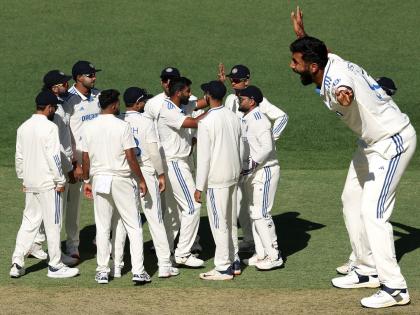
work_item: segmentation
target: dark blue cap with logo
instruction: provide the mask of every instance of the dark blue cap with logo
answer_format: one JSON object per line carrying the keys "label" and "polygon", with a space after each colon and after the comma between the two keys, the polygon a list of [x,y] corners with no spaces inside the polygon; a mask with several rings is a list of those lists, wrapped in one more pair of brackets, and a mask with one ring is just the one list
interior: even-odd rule
{"label": "dark blue cap with logo", "polygon": [[92,74],[101,71],[101,69],[96,69],[94,65],[90,62],[88,61],[84,61],[80,60],[82,61],[78,61],[73,65],[72,69],[72,73],[73,79],[76,79],[77,75],[90,74]]}
{"label": "dark blue cap with logo", "polygon": [[242,65],[238,64],[240,65],[235,65],[231,70],[229,74],[225,75],[233,79],[249,79],[250,77],[250,70],[244,65]]}
{"label": "dark blue cap with logo", "polygon": [[126,105],[133,104],[134,104],[140,101],[145,101],[153,97],[153,95],[148,93],[146,90],[138,87],[130,87],[125,90],[123,97],[124,101]]}
{"label": "dark blue cap with logo", "polygon": [[240,89],[239,94],[240,96],[244,96],[249,97],[249,98],[254,100],[257,104],[261,103],[263,100],[263,95],[261,91],[258,87],[251,85],[241,90]]}
{"label": "dark blue cap with logo", "polygon": [[165,67],[161,72],[160,78],[163,79],[178,78],[181,76],[179,71],[177,68],[173,67]]}
{"label": "dark blue cap with logo", "polygon": [[35,101],[36,105],[41,106],[53,105],[60,104],[63,102],[57,98],[57,96],[50,91],[48,90],[43,90],[37,95]]}
{"label": "dark blue cap with logo", "polygon": [[68,82],[72,77],[73,76],[65,75],[62,71],[58,70],[50,70],[43,78],[43,80],[45,87],[50,88],[55,85],[60,84],[62,84]]}

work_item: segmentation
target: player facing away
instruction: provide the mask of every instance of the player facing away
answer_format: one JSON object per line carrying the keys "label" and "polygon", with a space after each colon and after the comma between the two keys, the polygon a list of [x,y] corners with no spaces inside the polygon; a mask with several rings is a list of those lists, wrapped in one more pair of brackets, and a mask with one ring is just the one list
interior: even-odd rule
{"label": "player facing away", "polygon": [[16,244],[12,260],[11,277],[17,278],[25,274],[24,263],[24,258],[28,253],[43,221],[47,240],[49,260],[47,276],[53,278],[64,278],[73,277],[79,274],[79,270],[75,268],[70,268],[63,264],[61,260],[60,237],[62,218],[62,195],[66,181],[62,168],[60,154],[60,144],[57,126],[52,121],[59,102],[56,96],[49,91],[41,91],[36,98],[36,113],[18,128],[17,133],[15,162],[17,177],[23,180],[23,190],[25,194],[25,207],[21,226],[17,235]]}
{"label": "player facing away", "polygon": [[66,245],[66,253],[70,256],[74,258],[80,259],[78,247],[80,242],[79,237],[79,224],[81,200],[82,178],[82,155],[81,146],[83,125],[87,122],[97,118],[100,111],[98,100],[99,90],[94,88],[96,81],[96,74],[101,69],[96,69],[94,65],[87,61],[77,61],[72,68],[72,76],[75,83],[69,90],[71,96],[63,103],[64,115],[64,120],[67,121],[70,127],[73,150],[73,160],[74,174],[76,178],[76,183],[69,185],[65,215],[65,228],[67,236]]}
{"label": "player facing away", "polygon": [[358,147],[351,161],[342,196],[344,219],[356,260],[355,267],[348,275],[332,279],[333,286],[341,288],[381,287],[378,292],[361,300],[361,304],[366,307],[377,308],[408,304],[410,300],[406,282],[396,260],[392,228],[389,221],[394,207],[397,186],[414,153],[416,145],[416,133],[407,115],[403,114],[393,100],[362,67],[329,53],[324,43],[318,39],[307,36],[304,31],[301,12],[298,8],[297,13],[292,13],[292,21],[295,31],[299,38],[290,45],[292,56],[290,67],[300,76],[302,84],[307,85],[314,83],[320,90],[320,95],[328,109],[332,111],[352,130],[359,136]]}
{"label": "player facing away", "polygon": [[281,267],[283,263],[278,246],[277,237],[274,223],[271,216],[271,212],[280,175],[280,167],[277,158],[273,135],[271,129],[271,124],[267,117],[260,111],[259,105],[263,100],[263,95],[260,89],[251,85],[239,92],[240,103],[239,110],[245,114],[241,120],[242,138],[244,148],[242,172],[243,180],[243,197],[248,205],[250,215],[255,246],[255,253],[248,261],[248,265],[255,265],[258,270],[269,270]]}
{"label": "player facing away", "polygon": [[214,262],[215,266],[213,270],[200,274],[200,278],[206,280],[229,280],[233,279],[232,265],[236,265],[235,271],[238,275],[241,273],[237,240],[237,213],[236,209],[237,203],[237,185],[241,170],[240,142],[241,130],[240,122],[235,114],[222,104],[227,89],[221,81],[213,81],[201,85],[205,98],[210,106],[206,116],[198,123],[197,142],[197,167],[195,200],[201,204],[202,191],[207,188],[206,195],[208,216],[213,237],[216,245]]}
{"label": "player facing away", "polygon": [[[160,195],[165,189],[166,183],[164,169],[159,150],[157,137],[155,127],[153,120],[144,115],[144,108],[146,101],[152,97],[146,90],[138,87],[129,87],[124,93],[124,100],[126,107],[126,112],[121,114],[120,118],[129,123],[137,146],[135,149],[138,162],[146,183],[149,188],[149,193],[140,200],[142,208],[148,223],[158,261],[158,277],[165,278],[178,275],[179,271],[177,268],[173,267],[170,258],[171,254],[164,223]],[[114,232],[113,230],[114,266],[114,277],[121,277],[121,269],[123,266],[123,256],[126,233],[120,218]]]}
{"label": "player facing away", "polygon": [[138,192],[144,197],[148,191],[135,154],[136,144],[129,124],[116,117],[119,113],[119,92],[111,89],[103,91],[98,99],[102,110],[98,118],[86,124],[83,131],[82,145],[84,189],[84,194],[94,200],[94,210],[96,229],[97,257],[97,271],[95,279],[99,284],[108,284],[110,251],[109,241],[113,211],[117,211],[130,240],[130,248],[132,268],[132,281],[138,284],[143,284],[151,281],[150,277],[144,269],[143,242],[141,219],[137,204]]}
{"label": "player facing away", "polygon": [[203,265],[203,260],[197,258],[191,254],[191,249],[197,235],[200,217],[200,211],[201,205],[194,200],[195,184],[191,171],[188,159],[192,149],[191,143],[191,139],[188,128],[197,128],[198,121],[204,116],[202,115],[196,118],[188,117],[183,113],[181,106],[187,104],[191,95],[191,81],[186,78],[182,77],[172,79],[169,83],[169,99],[165,100],[159,112],[158,123],[159,138],[164,152],[166,163],[168,179],[166,194],[167,209],[174,209],[174,211],[166,211],[164,214],[165,225],[168,232],[168,239],[171,246],[174,241],[169,239],[171,236],[172,222],[180,219],[179,239],[175,253],[175,262],[180,265],[185,265],[191,267],[199,267]]}

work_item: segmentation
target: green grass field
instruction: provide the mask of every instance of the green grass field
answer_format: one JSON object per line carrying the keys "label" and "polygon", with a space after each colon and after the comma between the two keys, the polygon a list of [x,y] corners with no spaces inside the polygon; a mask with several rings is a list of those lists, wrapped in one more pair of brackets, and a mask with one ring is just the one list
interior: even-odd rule
{"label": "green grass field", "polygon": [[[337,313],[420,313],[420,272],[418,268],[420,240],[420,159],[417,153],[401,183],[392,221],[395,227],[396,251],[403,273],[407,279],[412,297],[412,306],[377,312],[360,309],[359,299],[370,294],[375,290],[342,291],[331,288],[330,281],[335,275],[335,267],[347,260],[350,248],[342,217],[340,195],[356,138],[322,103],[311,87],[302,87],[298,76],[289,69],[290,55],[288,45],[295,39],[288,16],[298,3],[303,8],[307,33],[324,40],[334,52],[361,65],[374,77],[385,75],[394,79],[399,89],[395,99],[402,111],[408,114],[416,129],[420,126],[417,68],[420,63],[418,34],[420,1],[346,1],[342,0],[308,1],[201,1],[185,0],[177,1],[147,0],[47,2],[26,0],[11,2],[0,0],[1,56],[0,66],[2,94],[0,124],[0,287],[1,313],[56,313],[61,312],[84,313],[162,313],[187,312],[248,314],[273,312],[326,314]],[[92,204],[84,199],[81,222],[82,251],[81,276],[74,279],[54,281],[46,277],[46,264],[27,258],[28,274],[20,279],[9,279],[8,272],[16,235],[21,220],[24,198],[14,172],[14,149],[16,128],[33,113],[35,96],[42,84],[42,76],[49,70],[58,68],[69,74],[74,62],[81,59],[91,61],[103,71],[98,74],[97,87],[101,89],[114,88],[121,90],[133,85],[145,87],[153,93],[159,93],[159,75],[162,68],[169,65],[175,66],[193,81],[193,94],[200,96],[199,84],[216,77],[218,63],[223,62],[228,69],[235,64],[241,63],[250,66],[253,83],[261,87],[268,99],[288,113],[290,120],[283,136],[278,142],[278,153],[282,169],[281,179],[273,212],[281,248],[287,259],[285,268],[270,272],[259,272],[247,267],[241,276],[229,283],[208,283],[199,280],[197,270],[183,270],[179,277],[163,280],[157,278],[154,256],[148,250],[152,243],[146,227],[145,240],[146,268],[154,275],[152,284],[142,288],[133,287],[128,274],[104,287],[99,287],[93,279],[96,263],[91,243],[94,233]],[[200,233],[205,248],[206,269],[212,267],[213,243],[204,208]]]}

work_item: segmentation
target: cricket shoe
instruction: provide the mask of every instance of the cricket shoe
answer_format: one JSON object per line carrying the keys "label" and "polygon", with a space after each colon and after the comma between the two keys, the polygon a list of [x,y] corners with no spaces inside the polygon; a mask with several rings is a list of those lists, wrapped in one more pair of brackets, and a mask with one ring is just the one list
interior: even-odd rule
{"label": "cricket shoe", "polygon": [[148,273],[144,271],[142,274],[133,274],[133,276],[132,280],[136,285],[140,285],[144,284],[149,283],[151,282],[151,278],[148,274]]}
{"label": "cricket shoe", "polygon": [[264,258],[259,258],[257,254],[254,254],[253,256],[247,259],[243,259],[242,262],[246,265],[250,266],[254,266],[260,261],[264,260]]}
{"label": "cricket shoe", "polygon": [[200,273],[199,277],[204,280],[232,280],[234,277],[233,273],[230,267],[225,271],[218,271],[214,269],[204,273]]}
{"label": "cricket shoe", "polygon": [[410,297],[407,289],[392,289],[387,287],[383,285],[381,289],[376,293],[369,297],[363,298],[361,301],[361,305],[368,308],[382,308],[389,307],[397,305],[399,306],[406,305],[410,303]]}
{"label": "cricket shoe", "polygon": [[33,257],[38,259],[41,260],[45,260],[48,258],[48,254],[43,250],[41,245],[42,244],[34,243],[31,248],[28,254],[29,257]]}
{"label": "cricket shoe", "polygon": [[170,277],[179,275],[180,272],[179,269],[171,266],[161,266],[159,267],[158,276],[160,278],[168,278]]}
{"label": "cricket shoe", "polygon": [[76,258],[69,256],[63,253],[61,255],[61,259],[62,263],[70,267],[76,266],[79,262],[80,260]]}
{"label": "cricket shoe", "polygon": [[240,260],[235,260],[232,264],[231,269],[232,267],[233,274],[236,276],[241,275],[241,264]]}
{"label": "cricket shoe", "polygon": [[331,282],[334,287],[347,289],[356,288],[376,288],[380,286],[380,283],[377,275],[370,276],[366,276],[358,274],[354,268],[348,275],[333,278]]}
{"label": "cricket shoe", "polygon": [[202,266],[204,263],[204,261],[198,258],[191,254],[189,256],[181,257],[175,256],[175,262],[179,265],[183,265],[194,268],[198,268]]}
{"label": "cricket shoe", "polygon": [[341,266],[340,266],[336,268],[336,272],[339,274],[346,275],[353,270],[355,266],[355,262],[351,260],[349,260],[349,261]]}
{"label": "cricket shoe", "polygon": [[108,277],[108,273],[103,271],[99,272],[97,272],[95,276],[95,281],[99,284],[108,284],[109,280]]}
{"label": "cricket shoe", "polygon": [[259,270],[271,270],[282,267],[284,263],[283,259],[280,256],[276,259],[267,256],[262,260],[258,261],[255,265],[255,267]]}
{"label": "cricket shoe", "polygon": [[71,268],[63,264],[57,268],[53,267],[49,265],[48,267],[48,271],[47,276],[50,278],[67,278],[74,277],[78,275],[79,275],[79,269],[77,268]]}
{"label": "cricket shoe", "polygon": [[255,248],[255,245],[253,241],[248,241],[244,240],[240,242],[239,242],[238,246],[239,252],[245,252],[250,253],[254,252]]}
{"label": "cricket shoe", "polygon": [[18,278],[24,275],[25,273],[25,268],[18,265],[19,264],[13,263],[10,271],[9,274],[11,278]]}
{"label": "cricket shoe", "polygon": [[120,266],[113,266],[111,269],[110,273],[110,277],[113,278],[121,278],[122,276],[122,267]]}

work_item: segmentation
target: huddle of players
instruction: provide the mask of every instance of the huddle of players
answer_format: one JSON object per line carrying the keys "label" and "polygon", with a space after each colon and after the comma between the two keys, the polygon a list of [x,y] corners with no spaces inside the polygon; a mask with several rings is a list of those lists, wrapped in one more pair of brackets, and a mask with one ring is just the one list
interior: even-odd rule
{"label": "huddle of players", "polygon": [[[255,245],[255,254],[244,262],[262,271],[280,267],[283,263],[278,247],[274,223],[270,215],[281,170],[276,155],[275,142],[287,124],[288,116],[264,98],[260,89],[250,85],[250,70],[244,65],[234,66],[229,74],[225,76],[223,64],[219,68],[219,80],[201,84],[205,98],[198,99],[191,95],[191,80],[181,76],[177,68],[167,67],[160,72],[163,92],[153,97],[142,88],[130,87],[123,94],[127,112],[120,114],[119,92],[112,89],[100,92],[94,87],[98,70],[88,61],[79,61],[72,67],[72,77],[76,83],[68,90],[70,77],[57,70],[51,71],[44,76],[44,88],[36,97],[37,112],[18,129],[16,149],[16,171],[25,188],[26,202],[22,224],[17,236],[10,277],[21,277],[25,272],[23,258],[29,254],[41,259],[47,258],[40,245],[47,235],[49,257],[48,276],[56,278],[72,277],[80,273],[78,269],[67,267],[79,263],[79,220],[81,192],[93,199],[96,228],[97,266],[95,279],[99,283],[108,283],[109,277],[122,277],[124,240],[129,236],[133,281],[138,284],[150,282],[150,277],[144,269],[142,226],[139,211],[140,204],[147,219],[158,259],[158,276],[164,278],[178,275],[180,270],[172,265],[200,267],[205,263],[190,251],[196,241],[199,224],[202,193],[206,188],[208,215],[216,249],[213,269],[200,274],[200,278],[207,280],[228,280],[241,273],[237,232],[237,217],[244,230],[244,246]],[[60,235],[64,208],[66,216],[66,254],[62,254],[60,248]],[[196,181],[193,177],[192,155],[195,142],[197,154]],[[235,92],[227,97],[224,105],[226,76]],[[110,254],[114,263],[109,267]],[[174,241],[178,237],[176,248]]]}

